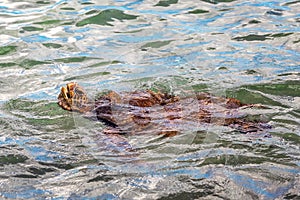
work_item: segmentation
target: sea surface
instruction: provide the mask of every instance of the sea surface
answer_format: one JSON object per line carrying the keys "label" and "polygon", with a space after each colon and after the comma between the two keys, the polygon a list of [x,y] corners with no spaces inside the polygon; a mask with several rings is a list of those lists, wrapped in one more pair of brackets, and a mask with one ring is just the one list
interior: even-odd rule
{"label": "sea surface", "polygon": [[[300,0],[254,0],[250,1],[232,0],[92,0],[30,0],[26,1],[2,0],[0,7],[0,199],[75,199],[165,199],[300,199]],[[262,106],[246,110],[251,117],[266,121],[272,128],[258,134],[240,133],[228,127],[206,124],[196,129],[192,126],[182,133],[172,137],[150,134],[111,136],[103,135],[104,124],[84,118],[81,114],[64,111],[56,104],[60,88],[70,82],[78,82],[92,98],[105,89],[119,92],[149,89],[165,90],[178,96],[193,95],[199,92],[208,92],[216,96],[239,98],[243,103],[258,104]]]}

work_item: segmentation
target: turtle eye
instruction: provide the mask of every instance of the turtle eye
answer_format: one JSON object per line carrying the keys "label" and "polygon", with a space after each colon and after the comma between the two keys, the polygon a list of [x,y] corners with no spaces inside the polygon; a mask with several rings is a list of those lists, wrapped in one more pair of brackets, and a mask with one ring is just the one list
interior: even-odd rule
{"label": "turtle eye", "polygon": [[72,82],[73,83],[68,83],[67,86],[67,94],[68,98],[73,98],[73,97],[75,93],[75,91],[74,91],[76,87],[77,84]]}
{"label": "turtle eye", "polygon": [[72,83],[68,83],[67,86],[67,90],[70,91],[71,91],[75,88],[76,84],[77,83],[70,82]]}

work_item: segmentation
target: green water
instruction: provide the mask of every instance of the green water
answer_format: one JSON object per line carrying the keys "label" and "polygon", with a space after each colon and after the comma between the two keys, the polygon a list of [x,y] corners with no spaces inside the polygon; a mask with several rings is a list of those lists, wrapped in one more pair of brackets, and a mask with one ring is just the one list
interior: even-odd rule
{"label": "green water", "polygon": [[[299,1],[181,1],[177,0],[159,1],[74,1],[63,0],[59,1],[7,1],[0,3],[0,153],[0,197],[4,199],[239,199],[300,199],[300,156],[299,152],[300,138],[300,104]],[[273,127],[260,134],[242,134],[230,128],[207,124],[196,130],[192,127],[182,134],[169,138],[153,135],[134,135],[118,137],[108,137],[102,133],[105,125],[100,122],[89,120],[78,114],[62,110],[56,103],[60,88],[70,81],[75,81],[81,84],[92,98],[103,90],[130,91],[145,89],[162,90],[182,96],[194,95],[198,92],[208,92],[214,95],[238,98],[244,103],[259,104],[263,107],[243,110],[252,118],[268,122]]]}

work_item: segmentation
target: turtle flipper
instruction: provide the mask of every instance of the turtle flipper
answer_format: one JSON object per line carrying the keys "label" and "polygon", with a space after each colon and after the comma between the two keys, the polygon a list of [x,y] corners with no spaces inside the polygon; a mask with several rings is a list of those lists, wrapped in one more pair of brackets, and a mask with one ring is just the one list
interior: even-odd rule
{"label": "turtle flipper", "polygon": [[120,133],[114,133],[110,132],[110,133],[105,132],[107,133],[101,132],[103,133],[98,133],[96,143],[99,149],[97,151],[101,152],[105,152],[105,154],[109,153],[109,152],[113,153],[114,156],[122,155],[123,156],[125,155],[132,156],[132,152],[133,153],[136,151],[124,136],[119,134]]}

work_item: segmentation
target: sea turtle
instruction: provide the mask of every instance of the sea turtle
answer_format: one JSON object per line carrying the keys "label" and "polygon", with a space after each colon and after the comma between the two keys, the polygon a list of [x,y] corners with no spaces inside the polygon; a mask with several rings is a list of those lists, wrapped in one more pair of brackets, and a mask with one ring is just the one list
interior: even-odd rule
{"label": "sea turtle", "polygon": [[100,96],[94,101],[90,100],[82,87],[76,83],[72,82],[67,84],[67,87],[62,87],[58,99],[59,106],[66,110],[79,112],[85,114],[85,116],[96,116],[97,119],[105,123],[108,127],[103,132],[109,134],[130,134],[151,133],[162,134],[165,136],[173,136],[185,130],[189,130],[195,128],[200,125],[212,123],[223,126],[229,126],[242,133],[259,132],[271,127],[264,123],[250,120],[240,111],[244,108],[259,106],[251,104],[245,104],[234,98],[215,97],[207,93],[200,93],[183,98],[177,96],[159,92],[155,92],[151,90],[128,92],[122,92],[118,93],[113,91],[109,91]]}

